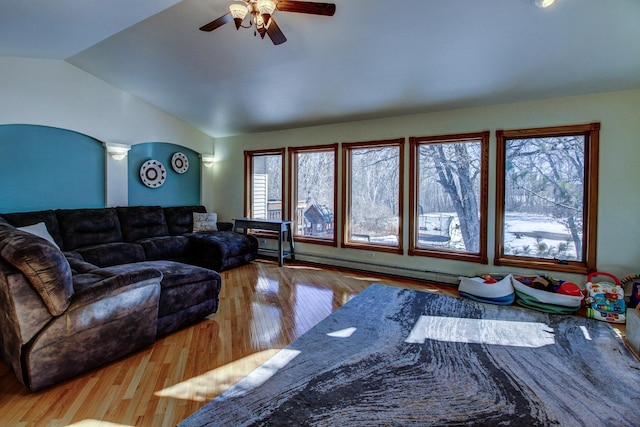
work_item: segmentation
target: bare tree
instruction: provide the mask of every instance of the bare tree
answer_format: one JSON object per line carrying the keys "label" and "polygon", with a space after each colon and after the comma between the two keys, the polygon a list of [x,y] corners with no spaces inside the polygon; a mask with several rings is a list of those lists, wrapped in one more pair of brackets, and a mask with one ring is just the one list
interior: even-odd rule
{"label": "bare tree", "polygon": [[434,180],[440,185],[449,199],[450,206],[454,209],[459,219],[460,229],[465,248],[470,251],[477,251],[479,247],[480,229],[478,198],[480,168],[479,143],[464,143],[447,143],[426,144],[420,147],[420,163],[423,167],[420,176],[425,182],[420,182],[420,189],[426,193],[433,190],[433,186],[424,185],[430,180]]}
{"label": "bare tree", "polygon": [[505,204],[505,210],[537,212],[541,211],[552,216],[566,226],[576,251],[576,257],[580,257],[582,252],[584,185],[584,136],[553,137],[508,140],[506,157],[508,162],[505,173],[506,193],[510,195],[519,194],[521,197],[509,197]]}
{"label": "bare tree", "polygon": [[325,151],[323,152],[310,152],[300,153],[296,156],[297,162],[297,194],[298,202],[303,201],[330,206],[333,210],[333,196],[335,171],[334,170],[334,151]]}
{"label": "bare tree", "polygon": [[282,200],[282,178],[283,170],[282,157],[279,153],[278,155],[271,155],[265,156],[267,176],[268,176],[268,200]]}
{"label": "bare tree", "polygon": [[378,148],[357,149],[352,151],[351,180],[351,220],[355,232],[368,234],[372,233],[376,235],[393,234],[397,235],[397,223],[399,200],[399,151],[397,147],[376,147]]}

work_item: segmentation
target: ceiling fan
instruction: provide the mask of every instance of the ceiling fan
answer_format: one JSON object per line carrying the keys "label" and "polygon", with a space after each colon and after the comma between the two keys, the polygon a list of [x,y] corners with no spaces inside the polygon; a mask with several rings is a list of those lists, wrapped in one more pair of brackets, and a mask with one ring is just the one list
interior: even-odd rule
{"label": "ceiling fan", "polygon": [[[202,31],[210,32],[233,20],[238,31],[240,27],[249,28],[255,26],[254,35],[259,34],[262,39],[267,34],[275,45],[282,44],[287,40],[273,18],[274,11],[291,12],[328,16],[333,16],[336,8],[335,4],[288,0],[242,0],[242,2],[232,3],[229,8],[230,12],[199,28]],[[243,25],[246,15],[249,15],[249,21],[247,25]]]}

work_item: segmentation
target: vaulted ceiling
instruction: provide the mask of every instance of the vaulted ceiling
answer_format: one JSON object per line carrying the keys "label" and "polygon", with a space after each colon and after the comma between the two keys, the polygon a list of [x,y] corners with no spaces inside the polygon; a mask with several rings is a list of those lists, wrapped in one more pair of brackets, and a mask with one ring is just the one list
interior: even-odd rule
{"label": "vaulted ceiling", "polygon": [[640,88],[640,0],[559,0],[547,9],[536,8],[530,0],[335,0],[336,16],[328,17],[275,11],[274,18],[289,41],[277,46],[246,29],[236,30],[232,22],[208,34],[197,29],[227,12],[231,0],[0,0],[0,56],[61,59],[186,121],[213,137],[474,106]]}

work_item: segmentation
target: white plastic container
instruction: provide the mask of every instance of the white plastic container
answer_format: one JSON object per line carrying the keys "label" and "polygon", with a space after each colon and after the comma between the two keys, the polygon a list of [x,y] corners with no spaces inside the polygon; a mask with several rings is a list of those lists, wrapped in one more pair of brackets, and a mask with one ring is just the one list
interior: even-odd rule
{"label": "white plastic container", "polygon": [[540,303],[549,304],[579,309],[580,308],[583,298],[582,296],[575,296],[550,292],[533,288],[518,281],[515,277],[511,276],[512,284],[517,293],[520,292],[530,297],[532,297]]}
{"label": "white plastic container", "polygon": [[514,293],[514,290],[511,281],[511,273],[495,283],[485,283],[485,279],[480,277],[472,277],[474,278],[465,277],[461,277],[458,291],[481,298],[497,299],[506,297]]}

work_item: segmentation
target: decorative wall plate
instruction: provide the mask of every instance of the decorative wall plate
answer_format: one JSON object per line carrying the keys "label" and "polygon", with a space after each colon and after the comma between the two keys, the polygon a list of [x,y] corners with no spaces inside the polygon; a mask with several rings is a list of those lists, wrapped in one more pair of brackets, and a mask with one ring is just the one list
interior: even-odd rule
{"label": "decorative wall plate", "polygon": [[141,166],[140,173],[140,177],[142,181],[147,187],[154,188],[160,187],[164,183],[166,179],[166,171],[163,165],[159,161],[155,160],[148,160]]}
{"label": "decorative wall plate", "polygon": [[172,167],[174,171],[180,174],[184,173],[188,170],[189,166],[189,162],[187,156],[181,152],[177,152],[173,154],[171,161]]}

